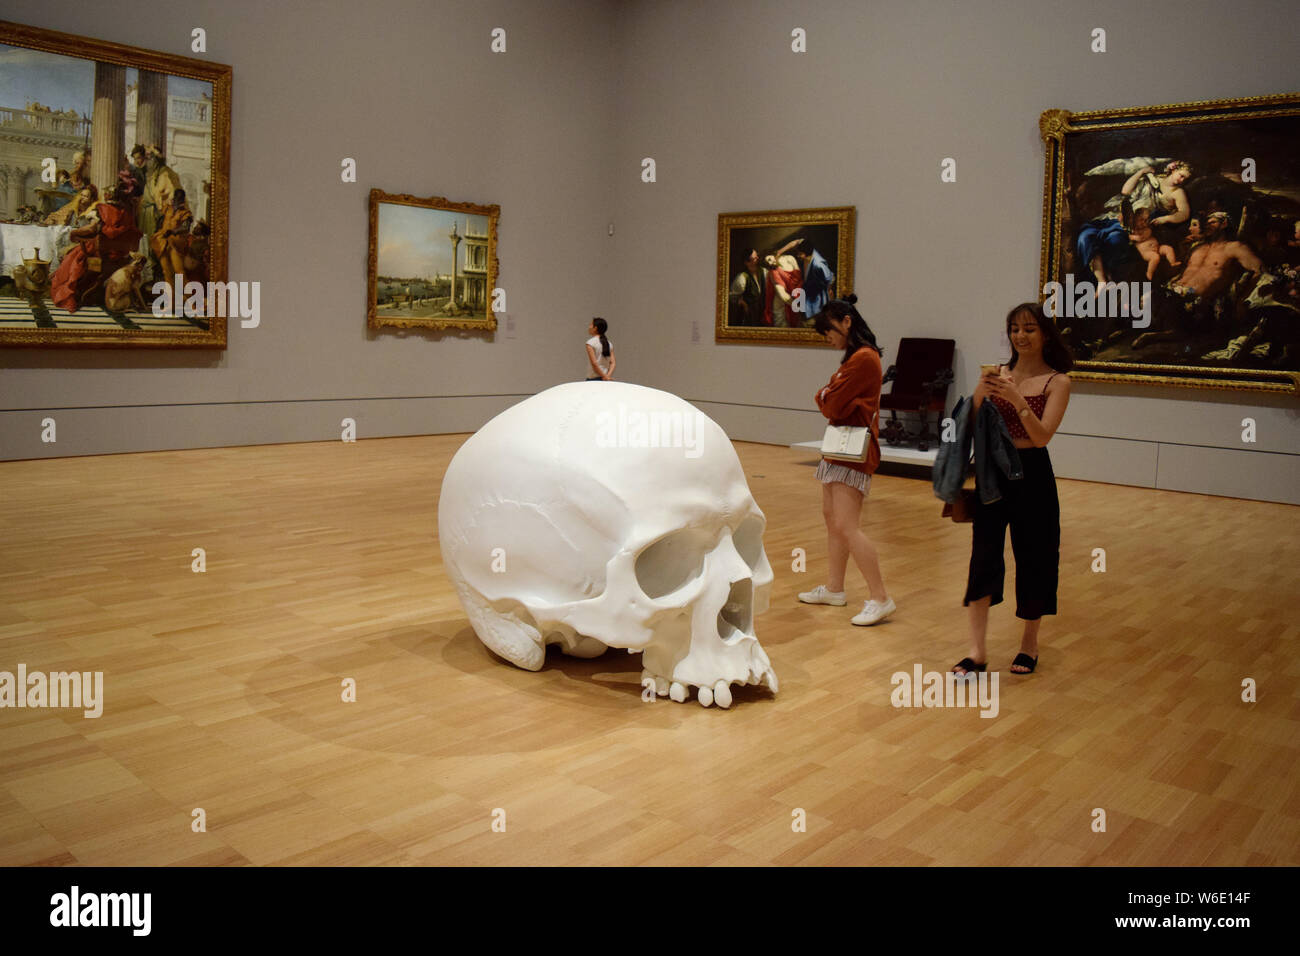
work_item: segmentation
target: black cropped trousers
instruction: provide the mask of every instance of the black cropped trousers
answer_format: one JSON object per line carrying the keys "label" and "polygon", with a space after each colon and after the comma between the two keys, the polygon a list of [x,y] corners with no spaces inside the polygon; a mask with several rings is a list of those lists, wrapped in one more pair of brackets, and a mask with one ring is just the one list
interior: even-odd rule
{"label": "black cropped trousers", "polygon": [[989,505],[981,504],[982,496],[978,494],[973,516],[972,549],[964,605],[988,596],[992,606],[1002,602],[1005,572],[1004,549],[1006,531],[1009,525],[1016,568],[1016,617],[1033,621],[1047,614],[1056,614],[1060,540],[1059,505],[1054,474],[1046,448],[1017,449],[1024,473],[1019,480],[1008,479],[999,470],[996,474],[1001,499]]}

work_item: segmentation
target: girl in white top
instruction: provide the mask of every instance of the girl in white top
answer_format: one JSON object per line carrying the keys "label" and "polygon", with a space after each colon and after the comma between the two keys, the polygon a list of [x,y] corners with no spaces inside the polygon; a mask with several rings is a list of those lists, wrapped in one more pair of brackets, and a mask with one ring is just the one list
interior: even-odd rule
{"label": "girl in white top", "polygon": [[588,377],[588,381],[604,380],[611,381],[616,364],[612,348],[606,335],[607,323],[602,317],[593,318],[587,332],[592,336],[586,343],[589,364],[593,375]]}

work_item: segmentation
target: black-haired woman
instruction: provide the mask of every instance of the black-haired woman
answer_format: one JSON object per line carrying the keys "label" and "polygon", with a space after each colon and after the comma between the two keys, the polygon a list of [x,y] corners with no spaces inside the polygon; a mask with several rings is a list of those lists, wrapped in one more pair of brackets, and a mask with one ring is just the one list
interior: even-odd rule
{"label": "black-haired woman", "polygon": [[605,319],[596,316],[588,327],[589,338],[585,344],[590,368],[594,374],[588,377],[587,381],[612,381],[616,363],[612,349],[606,334],[608,325]]}
{"label": "black-haired woman", "polygon": [[1070,395],[1069,373],[1074,361],[1057,328],[1038,303],[1016,305],[1006,316],[1006,331],[1013,350],[1009,363],[983,375],[973,394],[973,416],[986,399],[992,402],[1006,423],[1019,455],[1024,477],[1010,481],[995,471],[1001,498],[986,506],[978,493],[973,518],[972,551],[964,603],[969,609],[970,651],[952,670],[957,673],[982,672],[987,667],[986,636],[989,607],[1003,601],[1005,534],[1009,524],[1016,567],[1016,616],[1025,621],[1020,651],[1010,667],[1013,674],[1033,673],[1039,658],[1038,638],[1042,615],[1056,614],[1060,532],[1058,495],[1047,446],[1062,421]]}
{"label": "black-haired woman", "polygon": [[867,459],[861,463],[822,459],[815,474],[823,489],[823,514],[827,529],[829,566],[827,583],[799,595],[800,602],[845,606],[844,579],[850,553],[866,580],[871,597],[850,623],[864,627],[881,622],[897,610],[894,601],[889,597],[882,577],[877,549],[860,528],[861,508],[880,458],[877,424],[882,378],[880,351],[874,335],[854,306],[858,297],[851,294],[844,300],[832,300],[814,319],[814,327],[834,348],[845,348],[843,360],[831,380],[815,397],[819,408],[832,425],[866,427],[870,429]]}

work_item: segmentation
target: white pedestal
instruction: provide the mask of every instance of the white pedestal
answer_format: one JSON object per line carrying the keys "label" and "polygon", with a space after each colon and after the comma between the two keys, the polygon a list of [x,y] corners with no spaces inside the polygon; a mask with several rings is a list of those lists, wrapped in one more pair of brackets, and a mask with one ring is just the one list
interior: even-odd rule
{"label": "white pedestal", "polygon": [[[880,445],[881,451],[881,460],[885,462],[932,467],[937,457],[937,442],[925,452],[920,452],[913,446],[891,446],[882,441]],[[819,456],[821,445],[821,440],[803,442],[793,443],[788,447],[792,449],[805,450]]]}

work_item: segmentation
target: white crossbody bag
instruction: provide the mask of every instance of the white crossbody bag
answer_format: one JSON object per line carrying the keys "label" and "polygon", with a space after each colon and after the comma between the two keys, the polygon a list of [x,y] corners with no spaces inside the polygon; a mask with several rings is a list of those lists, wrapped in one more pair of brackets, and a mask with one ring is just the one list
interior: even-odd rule
{"label": "white crossbody bag", "polygon": [[870,444],[871,428],[863,426],[843,426],[827,425],[821,448],[822,456],[828,459],[855,462],[864,462],[868,455]]}
{"label": "white crossbody bag", "polygon": [[827,459],[860,462],[866,461],[870,428],[864,427],[828,425],[826,429],[821,448],[822,456]]}

